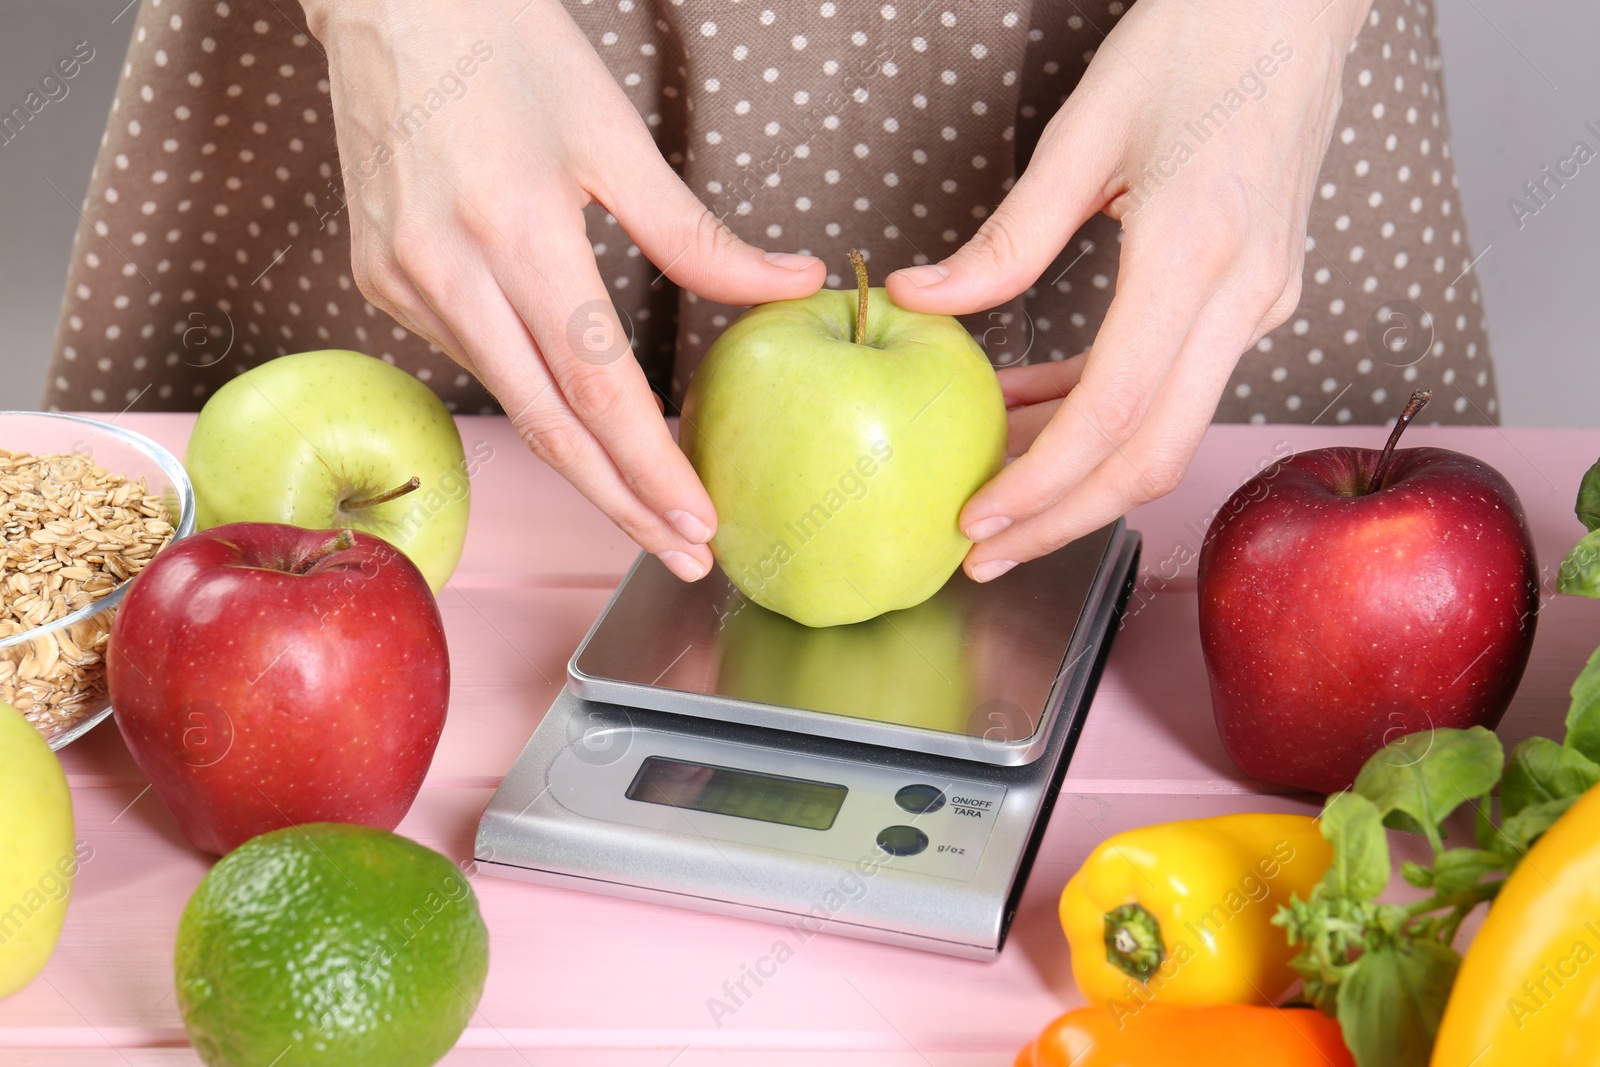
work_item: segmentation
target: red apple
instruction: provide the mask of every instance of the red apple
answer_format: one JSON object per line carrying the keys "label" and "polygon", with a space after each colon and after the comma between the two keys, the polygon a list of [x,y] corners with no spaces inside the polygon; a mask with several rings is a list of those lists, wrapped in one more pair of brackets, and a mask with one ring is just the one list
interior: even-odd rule
{"label": "red apple", "polygon": [[117,614],[107,656],[108,682],[116,720],[129,749],[186,838],[199,849],[220,855],[259,833],[303,822],[335,821],[393,829],[410,807],[422,783],[445,722],[449,688],[448,650],[438,608],[425,578],[407,556],[380,538],[351,530],[311,530],[269,523],[236,523],[207,530],[175,543],[155,558],[131,586]]}
{"label": "red apple", "polygon": [[1440,448],[1395,449],[1395,442],[1428,395],[1417,393],[1383,449],[1327,448],[1296,454],[1241,485],[1211,524],[1201,550],[1198,579],[1200,630],[1215,716],[1225,749],[1242,772],[1264,781],[1330,794],[1348,787],[1365,761],[1389,740],[1429,727],[1497,726],[1520,680],[1533,642],[1539,599],[1534,551],[1520,502],[1505,477],[1478,459]]}

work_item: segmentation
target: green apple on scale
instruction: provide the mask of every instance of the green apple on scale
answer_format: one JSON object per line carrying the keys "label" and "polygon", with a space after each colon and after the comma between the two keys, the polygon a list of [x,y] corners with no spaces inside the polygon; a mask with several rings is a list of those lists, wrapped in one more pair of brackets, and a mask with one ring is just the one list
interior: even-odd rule
{"label": "green apple on scale", "polygon": [[945,584],[971,546],[957,525],[962,506],[1004,463],[1007,434],[1006,407],[994,370],[980,346],[954,317],[915,313],[895,306],[884,289],[869,287],[861,253],[852,250],[858,290],[822,290],[808,298],[770,303],[747,310],[712,346],[692,379],[684,403],[680,442],[717,508],[718,528],[710,547],[726,575],[748,599],[809,626],[848,624],[921,603]]}
{"label": "green apple on scale", "polygon": [[185,464],[194,486],[197,524],[201,529],[241,521],[282,523],[313,529],[354,529],[380,536],[408,554],[437,594],[453,572],[464,545],[470,498],[467,463],[455,421],[436,394],[413,376],[381,360],[348,350],[322,350],[279,357],[241,374],[220,388],[202,408],[187,448]]}

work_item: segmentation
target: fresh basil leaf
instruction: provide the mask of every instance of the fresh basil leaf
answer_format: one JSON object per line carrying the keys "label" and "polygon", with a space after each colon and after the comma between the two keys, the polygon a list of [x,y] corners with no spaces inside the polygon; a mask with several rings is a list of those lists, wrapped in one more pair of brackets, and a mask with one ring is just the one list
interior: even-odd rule
{"label": "fresh basil leaf", "polygon": [[1369,759],[1356,778],[1353,791],[1371,800],[1385,817],[1397,812],[1415,821],[1437,851],[1442,850],[1440,824],[1463,802],[1491,791],[1500,778],[1505,753],[1495,733],[1479,726],[1464,730],[1449,728],[1419,731],[1386,745]]}
{"label": "fresh basil leaf", "polygon": [[1460,963],[1460,956],[1447,946],[1429,939],[1375,947],[1361,956],[1341,981],[1337,997],[1337,1013],[1345,1043],[1359,1067],[1411,1067],[1428,1063],[1446,1001]]}
{"label": "fresh basil leaf", "polygon": [[1547,738],[1535,736],[1521,742],[1510,754],[1501,783],[1500,794],[1503,818],[1511,818],[1530,805],[1581,794],[1600,781],[1600,767],[1575,748],[1566,747]]}
{"label": "fresh basil leaf", "polygon": [[1586,596],[1593,598],[1600,597],[1600,530],[1595,530],[1585,536],[1573,547],[1560,565],[1557,578],[1557,591],[1563,594]]}
{"label": "fresh basil leaf", "polygon": [[1434,883],[1434,870],[1430,867],[1410,861],[1404,861],[1401,865],[1401,876],[1408,884],[1420,888],[1431,888]]}
{"label": "fresh basil leaf", "polygon": [[1575,749],[1593,761],[1600,761],[1600,649],[1596,649],[1571,687],[1571,702],[1565,723],[1566,727],[1565,745]]}
{"label": "fresh basil leaf", "polygon": [[1494,850],[1513,863],[1519,860],[1544,832],[1560,819],[1579,797],[1567,796],[1560,798],[1530,805],[1515,815],[1502,820],[1501,831],[1505,841]]}
{"label": "fresh basil leaf", "polygon": [[1364,901],[1375,899],[1387,885],[1391,864],[1387,839],[1384,833],[1378,808],[1367,798],[1356,793],[1342,792],[1329,797],[1320,818],[1320,831],[1332,847],[1333,861],[1324,878],[1325,884],[1338,896]]}
{"label": "fresh basil leaf", "polygon": [[1585,474],[1581,482],[1574,513],[1589,531],[1600,529],[1600,461],[1597,461]]}
{"label": "fresh basil leaf", "polygon": [[[1403,905],[1392,903],[1369,904],[1370,910],[1363,950],[1391,942],[1400,937],[1410,917],[1407,908]],[[1375,932],[1378,937],[1374,941]]]}
{"label": "fresh basil leaf", "polygon": [[1383,819],[1383,825],[1388,828],[1420,836],[1427,836],[1427,831],[1417,820],[1401,810],[1397,809],[1386,814]]}
{"label": "fresh basil leaf", "polygon": [[1466,892],[1481,882],[1486,875],[1503,872],[1507,867],[1504,859],[1492,851],[1470,848],[1456,848],[1445,851],[1438,856],[1431,872],[1431,885],[1435,892],[1446,896]]}
{"label": "fresh basil leaf", "polygon": [[1480,849],[1495,851],[1496,843],[1503,839],[1500,829],[1493,821],[1492,812],[1493,797],[1485,793],[1475,805],[1475,836]]}

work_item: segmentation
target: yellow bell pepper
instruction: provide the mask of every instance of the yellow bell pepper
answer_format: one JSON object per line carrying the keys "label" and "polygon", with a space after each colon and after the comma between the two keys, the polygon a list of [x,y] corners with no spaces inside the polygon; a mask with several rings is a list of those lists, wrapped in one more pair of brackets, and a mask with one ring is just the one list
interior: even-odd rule
{"label": "yellow bell pepper", "polygon": [[1432,1067],[1578,1067],[1600,1063],[1600,786],[1590,788],[1527,852],[1498,894],[1466,954],[1449,997],[1431,1059]]}
{"label": "yellow bell pepper", "polygon": [[1281,997],[1298,978],[1288,965],[1294,953],[1283,930],[1270,924],[1272,918],[1293,893],[1305,899],[1331,863],[1331,850],[1312,818],[1303,815],[1250,813],[1153,825],[1118,834],[1099,844],[1063,890],[1059,915],[1071,949],[1072,971],[1081,994],[1091,1002],[1108,1006],[1119,1018],[1153,1001],[1176,1005],[1269,1004]]}

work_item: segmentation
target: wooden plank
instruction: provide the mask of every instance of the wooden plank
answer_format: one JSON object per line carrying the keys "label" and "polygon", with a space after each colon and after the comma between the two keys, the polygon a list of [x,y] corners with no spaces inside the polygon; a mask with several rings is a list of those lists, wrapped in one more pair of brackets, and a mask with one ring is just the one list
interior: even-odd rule
{"label": "wooden plank", "polygon": [[[1055,919],[1055,901],[1067,877],[1103,836],[1159,819],[1246,810],[1316,810],[1310,800],[1282,797],[1229,796],[1172,797],[1067,795],[1053,820],[1006,951],[995,963],[977,963],[825,935],[802,939],[785,927],[537,886],[481,875],[470,861],[471,840],[489,789],[428,788],[399,830],[464,864],[491,931],[491,976],[465,1046],[490,1050],[498,1041],[538,1048],[604,1040],[622,1048],[656,1047],[666,1035],[704,1049],[735,1041],[743,1047],[818,1047],[813,1026],[825,1019],[830,1046],[891,1051],[900,1038],[925,1051],[1012,1051],[1064,1006],[1076,1002],[1063,938]],[[76,789],[78,831],[89,848],[60,947],[38,981],[0,1004],[0,1048],[64,1045],[93,1050],[111,1036],[121,1048],[163,1048],[183,1039],[172,987],[171,954],[181,909],[209,863],[184,843],[159,803],[129,786]],[[739,980],[784,940],[793,954],[759,986]]]}
{"label": "wooden plank", "polygon": [[[472,480],[473,495],[468,537],[454,582],[469,587],[499,587],[538,581],[583,585],[614,585],[638,553],[635,545],[563,479],[528,451],[504,417],[465,416],[457,418]],[[182,458],[196,416],[184,412],[122,415],[118,423],[149,436]]]}
{"label": "wooden plank", "polygon": [[[1243,778],[1224,754],[1213,721],[1205,671],[1196,636],[1197,609],[1192,584],[1174,584],[1141,604],[1119,634],[1069,772],[1069,787],[1092,793],[1246,793],[1278,790]],[[440,596],[452,650],[453,681],[450,716],[427,780],[431,786],[493,786],[510,766],[561,686],[567,660],[608,595],[606,590],[533,588],[447,590]],[[1508,746],[1532,734],[1561,737],[1571,683],[1600,639],[1600,612],[1582,598],[1552,597],[1546,603],[1528,670],[1500,731]],[[144,783],[110,722],[60,754],[74,786],[130,786]]]}
{"label": "wooden plank", "polygon": [[[607,589],[528,587],[500,588],[462,588],[448,586],[438,598],[449,644],[452,673],[451,703],[447,725],[429,773],[430,784],[494,785],[504,775],[564,682],[567,661],[611,593]],[[72,785],[76,787],[143,784],[145,780],[120,740],[114,722],[109,721],[59,753]]]}
{"label": "wooden plank", "polygon": [[[468,455],[492,455],[474,467],[472,519],[457,584],[496,587],[526,583],[615,584],[638,553],[632,543],[566,482],[530,454],[503,417],[464,416],[457,419]],[[1145,562],[1158,577],[1190,577],[1206,526],[1234,489],[1253,474],[1292,452],[1323,447],[1379,447],[1386,433],[1376,427],[1261,425],[1211,425],[1179,490],[1130,513],[1130,525],[1146,536]],[[1571,511],[1581,473],[1600,455],[1600,429],[1505,429],[1497,427],[1434,427],[1418,425],[1407,431],[1405,445],[1451,448],[1478,457],[1503,473],[1516,489],[1530,517],[1540,561],[1552,569],[1583,532]],[[147,434],[182,456],[195,416],[181,413],[122,415],[120,424]]]}
{"label": "wooden plank", "polygon": [[[442,1067],[525,1067],[557,1064],[561,1067],[815,1067],[822,1057],[817,1050],[779,1051],[752,1048],[706,1049],[665,1042],[656,1049],[626,1049],[607,1047],[581,1048],[532,1044],[518,1048],[476,1049],[459,1046],[441,1061]],[[189,1049],[106,1048],[98,1050],[46,1048],[27,1050],[6,1050],[6,1067],[199,1067],[201,1060]],[[902,1047],[864,1052],[825,1050],[828,1067],[1011,1067],[1016,1052],[920,1052]]]}
{"label": "wooden plank", "polygon": [[[1276,792],[1280,789],[1247,779],[1235,769],[1223,749],[1213,719],[1207,678],[1197,638],[1198,609],[1192,582],[1173,585],[1147,600],[1119,632],[1093,707],[1068,772],[1068,787],[1092,793],[1235,792]],[[1528,669],[1498,731],[1507,748],[1534,734],[1562,738],[1571,684],[1600,641],[1600,605],[1583,598],[1551,596],[1544,601]]]}

